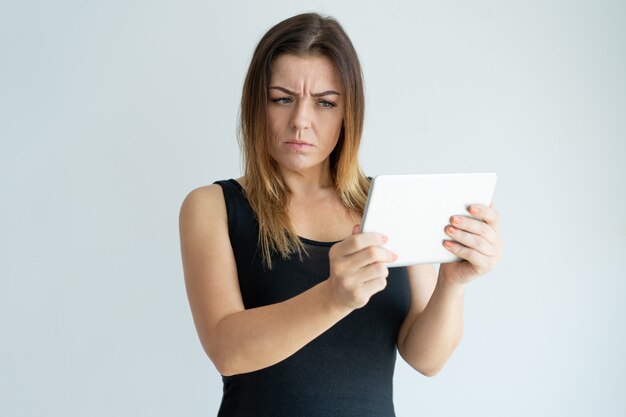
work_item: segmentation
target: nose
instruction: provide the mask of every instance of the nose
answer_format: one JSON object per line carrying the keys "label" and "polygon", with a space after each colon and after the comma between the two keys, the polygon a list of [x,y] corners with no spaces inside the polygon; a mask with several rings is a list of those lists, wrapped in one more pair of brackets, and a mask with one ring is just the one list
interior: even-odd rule
{"label": "nose", "polygon": [[291,114],[290,126],[298,131],[304,130],[310,128],[310,115],[306,105],[305,100],[299,100],[294,108],[292,115]]}

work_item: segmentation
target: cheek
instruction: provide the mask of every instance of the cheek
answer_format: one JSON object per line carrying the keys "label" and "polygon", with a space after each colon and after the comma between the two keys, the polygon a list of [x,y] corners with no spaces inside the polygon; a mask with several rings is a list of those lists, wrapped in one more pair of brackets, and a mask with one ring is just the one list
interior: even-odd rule
{"label": "cheek", "polygon": [[343,118],[334,115],[323,122],[324,129],[324,133],[326,137],[335,141],[337,140],[339,135],[341,131],[342,122]]}
{"label": "cheek", "polygon": [[267,120],[270,132],[274,136],[280,135],[285,128],[284,116],[280,112],[274,111],[267,111]]}

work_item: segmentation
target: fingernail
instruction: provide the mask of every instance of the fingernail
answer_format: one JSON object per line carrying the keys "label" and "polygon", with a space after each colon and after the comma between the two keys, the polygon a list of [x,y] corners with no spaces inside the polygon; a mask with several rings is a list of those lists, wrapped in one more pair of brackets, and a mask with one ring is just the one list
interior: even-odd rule
{"label": "fingernail", "polygon": [[471,214],[476,214],[480,212],[480,211],[477,207],[471,206],[469,210]]}
{"label": "fingernail", "polygon": [[462,219],[459,217],[455,217],[457,216],[453,217],[452,222],[454,224],[458,225],[462,224]]}
{"label": "fingernail", "polygon": [[384,242],[385,244],[388,240],[388,236],[384,235],[382,235],[383,244]]}

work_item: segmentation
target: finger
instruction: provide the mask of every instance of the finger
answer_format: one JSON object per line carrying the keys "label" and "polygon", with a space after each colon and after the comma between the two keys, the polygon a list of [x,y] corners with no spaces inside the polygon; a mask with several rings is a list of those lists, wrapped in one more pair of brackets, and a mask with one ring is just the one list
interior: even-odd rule
{"label": "finger", "polygon": [[360,251],[350,255],[350,265],[355,268],[361,268],[377,262],[384,263],[389,263],[394,261],[397,259],[397,255],[385,248],[378,246],[371,246],[366,248],[365,248]]}
{"label": "finger", "polygon": [[473,249],[486,256],[497,256],[497,251],[494,245],[481,236],[458,229],[452,226],[447,226],[444,231],[457,242],[468,248]]}
{"label": "finger", "polygon": [[460,258],[468,261],[477,272],[483,272],[492,269],[495,264],[496,260],[494,257],[486,256],[475,250],[467,247],[457,242],[445,240],[442,245],[448,250]]}
{"label": "finger", "polygon": [[468,210],[472,216],[485,222],[489,224],[495,230],[499,230],[499,213],[495,208],[480,204],[473,204],[468,207]]}
{"label": "finger", "polygon": [[382,263],[378,262],[369,265],[363,268],[359,272],[359,280],[365,284],[366,283],[382,278],[386,279],[389,274],[389,269]]}
{"label": "finger", "polygon": [[334,245],[335,252],[343,256],[347,256],[358,252],[367,247],[374,246],[382,246],[387,242],[388,238],[380,233],[367,232],[365,233],[360,233],[352,235],[340,242]]}
{"label": "finger", "polygon": [[368,281],[363,284],[364,288],[365,289],[372,294],[374,294],[381,291],[386,288],[387,284],[387,277],[380,277]]}
{"label": "finger", "polygon": [[482,237],[493,245],[497,245],[500,240],[498,233],[494,230],[492,226],[480,220],[471,217],[459,216],[451,216],[450,222],[454,228],[466,231]]}

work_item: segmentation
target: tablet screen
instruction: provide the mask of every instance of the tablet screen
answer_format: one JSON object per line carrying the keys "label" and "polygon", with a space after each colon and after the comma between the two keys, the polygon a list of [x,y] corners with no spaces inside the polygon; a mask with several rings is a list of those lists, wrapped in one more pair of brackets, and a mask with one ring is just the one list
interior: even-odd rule
{"label": "tablet screen", "polygon": [[386,265],[392,267],[428,263],[444,263],[462,260],[442,246],[442,241],[451,239],[444,231],[452,215],[461,215],[471,217],[466,208],[472,204],[491,205],[497,177],[496,173],[469,173],[461,174],[380,175],[374,178],[369,193],[361,225],[361,231],[382,233],[390,237],[385,247],[397,254],[399,259]]}

